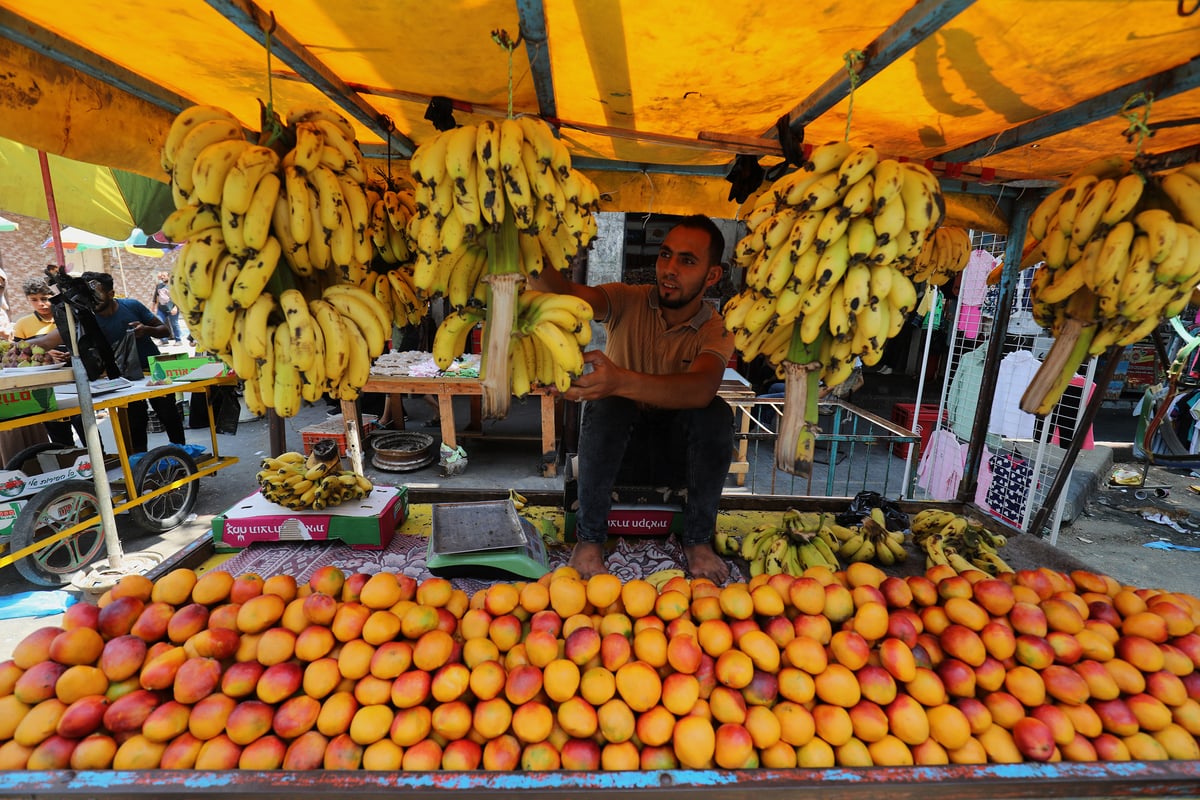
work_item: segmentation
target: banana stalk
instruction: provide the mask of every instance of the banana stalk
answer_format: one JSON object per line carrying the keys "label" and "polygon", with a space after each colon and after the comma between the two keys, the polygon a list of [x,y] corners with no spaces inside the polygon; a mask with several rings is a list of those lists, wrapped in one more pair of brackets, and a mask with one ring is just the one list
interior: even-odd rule
{"label": "banana stalk", "polygon": [[482,393],[481,411],[485,419],[501,419],[507,416],[511,395],[510,380],[509,343],[516,320],[518,291],[524,278],[520,268],[520,254],[515,214],[506,212],[500,228],[485,235],[488,257],[488,275],[483,278],[487,284],[487,308],[483,334],[483,355],[481,361]]}
{"label": "banana stalk", "polygon": [[813,343],[804,343],[798,324],[794,330],[787,358],[783,363],[785,384],[784,404],[776,442],[775,454],[776,468],[801,477],[810,477],[815,450],[815,442],[819,418],[818,413],[819,379],[822,364],[817,360],[822,340],[829,334],[824,330]]}
{"label": "banana stalk", "polygon": [[1020,406],[1022,410],[1042,417],[1051,412],[1086,357],[1099,327],[1096,321],[1095,295],[1085,287],[1076,292],[1069,303],[1066,316],[1058,331],[1054,342],[1022,398]]}

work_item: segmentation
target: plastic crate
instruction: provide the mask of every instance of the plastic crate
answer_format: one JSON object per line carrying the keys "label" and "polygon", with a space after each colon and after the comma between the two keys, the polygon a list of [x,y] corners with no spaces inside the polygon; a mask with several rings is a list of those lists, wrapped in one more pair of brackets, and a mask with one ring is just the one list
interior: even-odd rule
{"label": "plastic crate", "polygon": [[[892,414],[891,421],[904,428],[918,432],[920,437],[916,458],[920,458],[938,421],[937,411],[939,407],[935,404],[922,404],[919,415],[914,420],[915,404],[894,404]],[[893,455],[903,458],[908,457],[909,447],[908,443],[892,444]],[[944,409],[940,418],[943,423],[949,422],[947,413]]]}
{"label": "plastic crate", "polygon": [[[345,456],[347,451],[344,419],[342,415],[338,414],[329,417],[325,422],[305,427],[300,430],[304,452],[308,453],[317,442],[323,439],[335,439],[338,444],[340,455]],[[362,421],[361,434],[365,436],[377,427],[377,416],[365,414],[361,416]]]}

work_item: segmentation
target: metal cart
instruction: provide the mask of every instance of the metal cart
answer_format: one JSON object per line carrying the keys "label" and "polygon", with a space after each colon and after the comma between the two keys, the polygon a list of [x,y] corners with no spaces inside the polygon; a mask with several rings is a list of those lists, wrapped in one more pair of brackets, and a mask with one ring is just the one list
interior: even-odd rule
{"label": "metal cart", "polygon": [[[93,398],[95,412],[108,410],[116,443],[115,465],[107,456],[104,470],[111,489],[113,514],[129,512],[129,521],[144,531],[162,534],[184,522],[194,506],[199,492],[198,480],[239,461],[236,457],[219,455],[215,427],[210,426],[211,453],[196,461],[182,448],[172,445],[153,448],[132,464],[125,440],[128,423],[125,411],[130,403],[182,391],[206,393],[214,386],[235,384],[236,378],[229,376],[150,386],[145,378]],[[49,485],[32,496],[18,514],[9,540],[9,551],[0,557],[0,568],[13,563],[24,578],[39,586],[56,587],[69,583],[73,575],[99,557],[105,545],[100,516],[100,507],[93,480],[69,479]],[[0,422],[0,432],[37,423],[68,419],[81,412],[69,369],[21,374],[8,370],[0,378],[0,392],[54,387],[57,409]],[[24,451],[16,457],[22,462],[42,451],[59,446],[47,442]],[[94,418],[84,424],[96,425]]]}

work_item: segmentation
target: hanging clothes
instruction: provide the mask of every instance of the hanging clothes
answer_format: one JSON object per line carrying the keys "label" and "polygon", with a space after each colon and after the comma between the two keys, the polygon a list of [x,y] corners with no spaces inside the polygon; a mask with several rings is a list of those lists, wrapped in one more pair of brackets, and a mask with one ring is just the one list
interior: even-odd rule
{"label": "hanging clothes", "polygon": [[971,255],[969,262],[962,274],[959,291],[960,306],[958,320],[958,329],[965,338],[976,339],[981,334],[982,306],[987,294],[987,277],[997,263],[997,259],[985,250],[977,249]]}
{"label": "hanging clothes", "polygon": [[980,347],[963,355],[960,359],[949,389],[946,406],[950,429],[961,439],[970,439],[974,423],[984,372],[984,362],[986,354],[986,347]]}
{"label": "hanging clothes", "polygon": [[989,432],[1010,438],[1031,439],[1034,432],[1035,416],[1021,410],[1019,406],[1022,397],[1041,364],[1029,350],[1018,350],[1004,357],[999,366],[995,394],[992,401]]}
{"label": "hanging clothes", "polygon": [[951,500],[956,496],[963,477],[968,445],[960,442],[953,432],[939,428],[932,433],[924,451],[917,472],[917,485],[928,493],[931,499],[941,501]]}
{"label": "hanging clothes", "polygon": [[1014,453],[1001,453],[990,457],[989,464],[992,474],[992,480],[985,497],[986,506],[998,516],[1016,527],[1020,527],[1024,516],[1033,476],[1032,468],[1026,459]]}

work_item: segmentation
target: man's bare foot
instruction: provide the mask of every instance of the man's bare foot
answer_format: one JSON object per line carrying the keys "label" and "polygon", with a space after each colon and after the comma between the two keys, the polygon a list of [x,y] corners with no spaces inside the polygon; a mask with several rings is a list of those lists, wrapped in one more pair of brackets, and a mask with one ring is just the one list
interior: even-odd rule
{"label": "man's bare foot", "polygon": [[578,572],[582,579],[586,579],[598,574],[604,574],[608,572],[604,560],[604,544],[584,542],[580,541],[576,543],[568,563],[572,567]]}
{"label": "man's bare foot", "polygon": [[694,578],[708,578],[718,585],[722,584],[729,578],[729,566],[712,548],[711,541],[700,544],[685,546],[684,551],[690,576]]}

